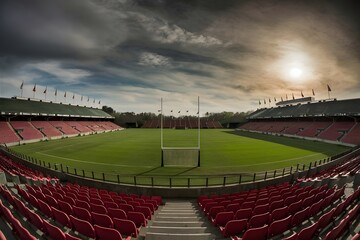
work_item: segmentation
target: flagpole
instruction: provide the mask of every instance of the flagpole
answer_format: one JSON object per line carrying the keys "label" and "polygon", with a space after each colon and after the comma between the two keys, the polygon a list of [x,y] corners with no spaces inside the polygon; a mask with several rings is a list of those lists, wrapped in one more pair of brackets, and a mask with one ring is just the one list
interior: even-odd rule
{"label": "flagpole", "polygon": [[198,147],[200,150],[200,99],[198,95]]}
{"label": "flagpole", "polygon": [[160,114],[161,120],[160,118],[161,130],[161,149],[163,149],[163,99],[161,98]]}

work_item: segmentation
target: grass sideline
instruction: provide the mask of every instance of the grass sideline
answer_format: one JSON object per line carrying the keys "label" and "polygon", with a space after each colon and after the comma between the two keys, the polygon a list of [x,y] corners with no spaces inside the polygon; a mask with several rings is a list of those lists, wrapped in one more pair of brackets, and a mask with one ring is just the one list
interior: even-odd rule
{"label": "grass sideline", "polygon": [[[307,164],[313,161],[323,159],[345,151],[350,148],[343,146],[291,138],[221,129],[201,130],[201,168],[177,167],[160,167],[160,129],[127,129],[122,131],[49,141],[35,143],[11,147],[13,150],[46,162],[61,164],[69,167],[69,172],[73,172],[76,167],[78,174],[84,169],[87,176],[91,177],[91,171],[95,172],[95,178],[102,179],[102,173],[106,173],[110,181],[116,181],[116,174],[120,175],[124,182],[129,177],[129,183],[133,181],[130,176],[144,177],[146,184],[150,184],[147,176],[156,176],[160,186],[170,176],[175,177],[191,177],[202,186],[204,180],[196,178],[202,176],[237,174],[251,172],[268,171],[301,164]],[[187,147],[196,145],[197,139],[197,130],[181,130],[165,129],[164,134],[164,140],[165,146]],[[214,177],[214,182],[222,181],[222,177]],[[180,185],[187,185],[183,181]]]}

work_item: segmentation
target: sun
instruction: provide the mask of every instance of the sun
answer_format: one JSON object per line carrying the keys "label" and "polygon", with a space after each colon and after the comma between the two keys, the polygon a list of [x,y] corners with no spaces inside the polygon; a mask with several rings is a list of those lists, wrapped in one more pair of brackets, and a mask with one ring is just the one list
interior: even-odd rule
{"label": "sun", "polygon": [[292,67],[289,71],[289,75],[293,78],[298,78],[302,76],[303,72],[300,68],[296,67]]}

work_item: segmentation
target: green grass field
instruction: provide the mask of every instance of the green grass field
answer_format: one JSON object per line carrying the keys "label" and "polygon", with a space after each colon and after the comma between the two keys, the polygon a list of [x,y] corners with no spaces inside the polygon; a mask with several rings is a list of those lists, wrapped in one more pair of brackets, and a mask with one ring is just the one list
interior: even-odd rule
{"label": "green grass field", "polygon": [[[11,147],[18,152],[52,164],[61,164],[69,167],[69,172],[73,173],[76,167],[78,175],[85,169],[85,175],[91,177],[92,170],[96,178],[102,178],[102,172],[106,173],[106,179],[116,181],[116,176],[120,175],[122,181],[133,181],[131,176],[135,175],[147,183],[150,179],[146,176],[157,176],[156,181],[162,182],[162,175],[166,179],[170,176],[175,178],[217,175],[227,175],[251,172],[268,171],[301,164],[307,164],[315,160],[320,160],[347,150],[347,147],[305,140],[251,133],[246,133],[229,130],[201,130],[201,167],[197,168],[183,167],[160,167],[161,160],[160,141],[160,129],[127,129],[122,131],[41,142]],[[164,146],[191,147],[197,144],[197,130],[180,130],[166,129],[164,133]],[[214,182],[219,181],[220,177]]]}

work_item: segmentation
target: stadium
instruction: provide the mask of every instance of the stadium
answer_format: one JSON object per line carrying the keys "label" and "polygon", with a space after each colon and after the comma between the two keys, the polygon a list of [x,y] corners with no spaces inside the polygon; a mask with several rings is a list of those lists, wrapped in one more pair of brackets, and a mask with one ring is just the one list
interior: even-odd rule
{"label": "stadium", "polygon": [[53,5],[41,0],[33,3],[5,1],[4,22],[0,24],[0,30],[6,36],[0,47],[0,166],[0,239],[43,240],[131,240],[198,240],[261,240],[360,239],[360,101],[358,89],[359,70],[356,63],[358,15],[352,2],[346,7],[336,1],[311,3],[303,1],[292,3],[272,1],[184,1],[80,1],[76,2],[54,1]]}

